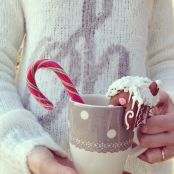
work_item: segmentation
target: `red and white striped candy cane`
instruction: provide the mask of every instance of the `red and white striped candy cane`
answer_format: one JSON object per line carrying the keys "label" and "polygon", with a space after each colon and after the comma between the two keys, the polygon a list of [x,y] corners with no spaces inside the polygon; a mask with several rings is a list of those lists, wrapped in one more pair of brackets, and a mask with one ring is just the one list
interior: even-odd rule
{"label": "red and white striped candy cane", "polygon": [[70,97],[72,100],[80,103],[84,103],[82,99],[75,88],[72,82],[68,76],[60,65],[54,61],[46,59],[40,59],[33,65],[29,67],[27,74],[27,86],[29,90],[34,97],[41,105],[48,110],[52,110],[53,109],[53,105],[52,102],[47,99],[40,91],[36,83],[35,79],[35,75],[38,69],[43,68],[49,69],[51,70],[59,77],[63,84]]}

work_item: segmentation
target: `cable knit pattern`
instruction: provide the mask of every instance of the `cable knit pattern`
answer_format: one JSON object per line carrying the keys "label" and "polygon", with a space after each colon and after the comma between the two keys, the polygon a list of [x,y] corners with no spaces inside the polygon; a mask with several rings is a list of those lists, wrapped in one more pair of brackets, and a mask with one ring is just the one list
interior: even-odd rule
{"label": "cable knit pattern", "polygon": [[[174,82],[173,70],[174,66],[173,35],[173,25],[171,0],[2,0],[0,7],[0,97],[0,173],[7,174],[29,174],[26,163],[26,157],[34,146],[39,145],[43,145],[59,153],[64,156],[69,155],[68,136],[68,107],[67,109],[68,95],[64,92],[62,84],[53,73],[46,70],[41,70],[36,74],[37,84],[42,91],[55,105],[54,110],[49,112],[43,109],[28,92],[26,88],[26,72],[29,64],[43,57],[59,62],[72,79],[79,92],[84,94],[89,93],[105,94],[108,87],[112,81],[125,75],[131,75],[148,76],[153,79],[158,79],[162,80],[164,84],[163,88],[174,98],[174,93],[172,89]],[[172,160],[160,164],[152,165],[147,164],[137,159],[131,158],[126,161],[125,169],[136,174],[172,174]],[[17,84],[14,83],[15,75],[16,55],[25,33],[26,35],[24,46],[23,58]]]}

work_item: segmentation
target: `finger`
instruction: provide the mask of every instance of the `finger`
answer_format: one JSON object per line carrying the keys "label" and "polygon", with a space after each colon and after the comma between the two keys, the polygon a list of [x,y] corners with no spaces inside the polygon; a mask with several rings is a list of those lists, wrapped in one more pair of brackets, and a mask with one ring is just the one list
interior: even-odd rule
{"label": "finger", "polygon": [[160,96],[159,94],[160,98],[159,101],[156,106],[156,110],[158,114],[159,112],[161,115],[164,114],[171,112],[173,112],[174,110],[174,104],[169,96],[166,92],[161,90],[160,92]]}
{"label": "finger", "polygon": [[161,133],[167,131],[173,131],[174,129],[174,124],[173,126],[174,119],[174,115],[168,114],[164,115],[161,115],[147,119],[146,124],[142,125],[140,128],[140,129],[143,133],[150,134],[156,134]]}
{"label": "finger", "polygon": [[169,98],[169,95],[165,92],[162,90],[160,90],[159,93],[159,101],[156,106],[159,107],[164,104],[168,102]]}
{"label": "finger", "polygon": [[[141,155],[140,154],[139,158],[144,161],[152,164],[153,163],[161,162],[162,160],[162,152],[160,148],[156,148],[152,149],[149,149]],[[167,146],[169,147],[165,147],[163,148],[165,156],[165,160],[171,159],[174,155],[174,146]]]}
{"label": "finger", "polygon": [[34,148],[27,158],[27,163],[29,168],[33,173],[38,174],[39,174],[39,171],[42,165],[43,161],[45,161],[49,159],[52,159],[53,158],[53,154],[46,148],[42,146],[38,146]]}
{"label": "finger", "polygon": [[64,165],[65,166],[69,166],[71,168],[75,169],[75,167],[73,163],[73,162],[66,158],[63,158],[57,155],[55,155],[55,158],[58,163]]}
{"label": "finger", "polygon": [[66,174],[64,173],[69,174],[77,174],[74,169],[71,168],[67,166],[65,166],[59,163],[53,158],[46,160],[41,163],[40,162],[40,167],[39,174]]}
{"label": "finger", "polygon": [[174,145],[174,141],[173,136],[174,138],[174,132],[165,132],[167,133],[155,134],[156,135],[140,134],[139,132],[139,142],[141,147],[146,148],[154,148],[158,147],[169,146]]}
{"label": "finger", "polygon": [[161,153],[161,152],[160,148],[155,148],[153,149],[149,149],[139,156],[138,158],[148,163],[152,164],[158,162],[162,160]]}
{"label": "finger", "polygon": [[[28,158],[28,164],[30,171],[36,174],[71,174],[77,174],[74,169],[70,168],[72,167],[65,166],[62,162],[62,164],[57,161],[54,156],[52,152],[46,148],[44,147],[38,146],[32,151]],[[66,159],[64,158],[60,159],[62,160],[62,161]]]}

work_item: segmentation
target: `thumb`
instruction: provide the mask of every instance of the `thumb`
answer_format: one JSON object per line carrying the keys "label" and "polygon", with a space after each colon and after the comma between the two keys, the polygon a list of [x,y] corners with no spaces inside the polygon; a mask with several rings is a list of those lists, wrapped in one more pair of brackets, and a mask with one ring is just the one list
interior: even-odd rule
{"label": "thumb", "polygon": [[77,174],[75,170],[74,169],[67,166],[65,166],[56,161],[55,158],[50,158],[46,160],[42,162],[42,163],[39,168],[40,168],[39,173],[37,174]]}
{"label": "thumb", "polygon": [[156,106],[159,107],[168,102],[169,100],[169,95],[167,93],[162,90],[160,90],[159,95],[159,101]]}
{"label": "thumb", "polygon": [[154,114],[157,115],[166,114],[172,112],[174,112],[174,104],[168,94],[169,93],[167,93],[164,91],[160,90],[159,97],[159,101],[154,109]]}
{"label": "thumb", "polygon": [[64,165],[59,163],[55,158],[52,152],[45,147],[39,146],[37,148],[36,146],[28,157],[28,165],[30,170],[35,174],[77,174],[75,170],[70,167]]}

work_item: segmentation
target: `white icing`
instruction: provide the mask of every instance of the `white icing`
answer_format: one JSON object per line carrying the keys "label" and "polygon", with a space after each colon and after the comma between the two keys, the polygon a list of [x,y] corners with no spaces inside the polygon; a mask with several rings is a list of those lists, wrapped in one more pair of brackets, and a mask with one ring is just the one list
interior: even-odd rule
{"label": "white icing", "polygon": [[[146,77],[130,76],[126,76],[117,80],[111,84],[106,95],[107,96],[109,97],[117,95],[120,91],[129,92],[129,96],[128,103],[131,99],[132,96],[132,105],[131,109],[133,110],[134,106],[137,101],[138,104],[138,110],[136,116],[137,117],[140,111],[140,108],[142,104],[146,105],[151,107],[156,105],[159,100],[159,95],[153,96],[149,88],[150,85],[153,81]],[[125,117],[125,121],[127,128],[129,127],[128,122],[126,119],[135,117],[134,116],[134,113],[132,116],[132,112],[128,112]],[[156,84],[159,86],[161,82],[158,80],[154,82],[158,83]]]}
{"label": "white icing", "polygon": [[132,96],[132,92],[130,88],[130,92],[128,88],[129,95],[128,104],[130,101]]}
{"label": "white icing", "polygon": [[138,108],[136,116],[137,117],[140,111],[141,105],[142,104],[138,104]]}
{"label": "white icing", "polygon": [[[158,101],[158,94],[157,96],[153,96],[150,91],[149,88],[150,85],[153,81],[146,77],[130,76],[125,76],[127,77],[123,77],[117,80],[113,83],[111,85],[109,88],[107,94],[105,95],[109,97],[117,95],[120,91],[120,90],[129,91],[130,95],[129,97],[130,99],[132,94],[133,96],[138,103],[142,103],[149,106],[155,106]],[[159,80],[158,80],[156,82],[159,86],[160,82]]]}
{"label": "white icing", "polygon": [[134,112],[131,110],[127,112],[125,116],[125,122],[127,131],[130,127],[129,123],[128,122],[128,118],[133,118],[134,116]]}
{"label": "white icing", "polygon": [[[140,120],[136,120],[137,126],[139,126],[142,122],[141,123],[141,118],[138,119]],[[143,108],[142,107],[139,111],[141,116],[142,113],[143,115],[143,110],[142,112]],[[144,118],[143,123],[145,120]],[[138,114],[137,113],[137,115],[138,115]],[[136,115],[136,117],[137,117],[137,116]]]}

